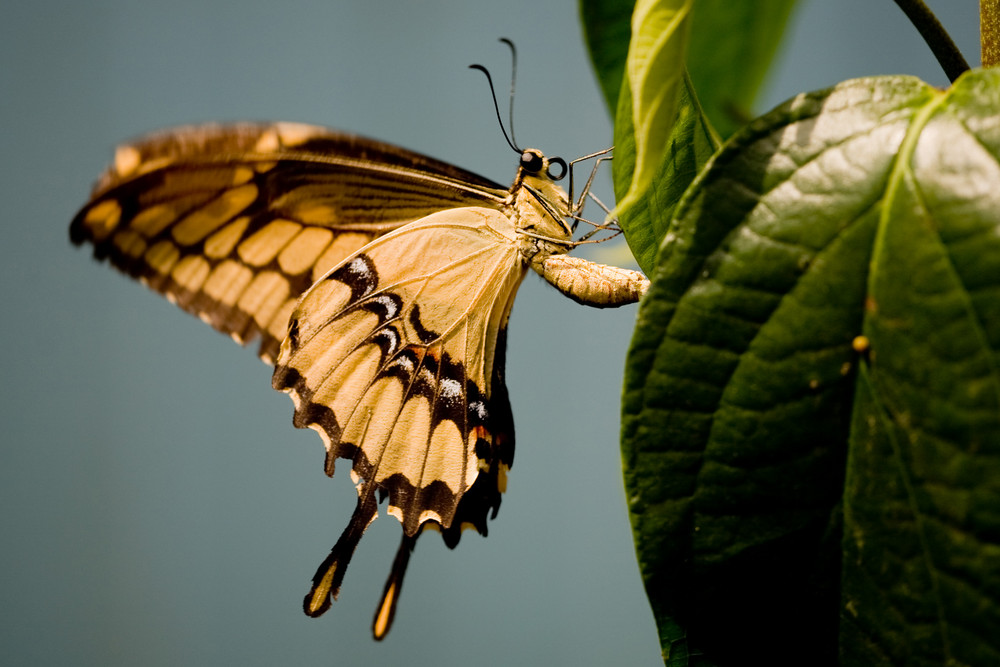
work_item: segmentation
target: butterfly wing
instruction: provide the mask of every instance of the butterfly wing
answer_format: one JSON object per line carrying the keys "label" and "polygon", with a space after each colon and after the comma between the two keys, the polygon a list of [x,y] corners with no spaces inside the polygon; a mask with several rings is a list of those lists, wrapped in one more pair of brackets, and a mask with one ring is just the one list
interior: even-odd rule
{"label": "butterfly wing", "polygon": [[272,362],[287,330],[287,320],[298,298],[325,272],[378,236],[437,211],[462,206],[499,206],[507,190],[465,170],[393,146],[315,126],[281,123],[193,126],[159,133],[118,149],[114,163],[99,180],[88,204],[75,216],[70,229],[73,243],[92,242],[96,258],[105,259],[243,344],[260,337],[260,357]]}
{"label": "butterfly wing", "polygon": [[307,613],[318,615],[327,609],[360,537],[376,514],[376,492],[389,496],[389,512],[402,522],[405,535],[376,620],[376,637],[385,634],[413,540],[428,523],[442,529],[447,543],[454,546],[463,524],[471,524],[485,534],[487,513],[495,511],[513,453],[513,424],[503,376],[506,325],[517,289],[527,270],[510,220],[500,211],[478,207],[439,212],[378,239],[327,273],[303,297],[290,318],[289,333],[283,342],[273,378],[275,388],[289,392],[295,404],[294,425],[317,429],[327,446],[327,472],[332,475],[336,458],[350,459],[360,498],[352,521],[319,570],[305,604]]}

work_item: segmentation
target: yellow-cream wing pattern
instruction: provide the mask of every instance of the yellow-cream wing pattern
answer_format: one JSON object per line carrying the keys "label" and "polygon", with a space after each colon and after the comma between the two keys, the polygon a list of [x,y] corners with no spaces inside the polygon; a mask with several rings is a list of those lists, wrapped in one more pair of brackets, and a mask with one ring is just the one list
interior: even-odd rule
{"label": "yellow-cream wing pattern", "polygon": [[327,474],[332,474],[336,458],[349,458],[360,498],[351,522],[317,572],[304,606],[311,616],[323,613],[337,593],[348,563],[363,532],[376,515],[376,491],[388,498],[388,511],[403,523],[403,539],[373,625],[375,637],[383,637],[391,621],[409,554],[419,533],[429,524],[442,532],[449,547],[457,543],[463,525],[470,525],[485,535],[487,515],[496,511],[513,454],[513,426],[504,378],[505,331],[515,293],[527,270],[511,219],[494,209],[471,207],[437,213],[378,239],[323,277],[305,294],[293,314],[274,372],[274,388],[288,391],[296,404],[295,425],[315,428],[327,445]]}
{"label": "yellow-cream wing pattern", "polygon": [[243,344],[260,338],[259,356],[272,363],[287,329],[288,318],[300,295],[328,270],[378,236],[436,211],[462,206],[498,206],[507,190],[472,173],[397,147],[315,126],[287,123],[186,126],[159,133],[118,148],[113,165],[99,179],[88,203],[70,224],[73,243],[91,242],[96,258],[106,260]]}
{"label": "yellow-cream wing pattern", "polygon": [[359,498],[354,515],[314,578],[303,605],[310,616],[322,615],[337,592],[355,548],[382,500],[403,525],[403,536],[372,625],[375,638],[382,639],[391,625],[410,552],[423,529],[439,529],[449,547],[456,545],[464,526],[486,534],[487,516],[495,516],[513,455],[513,423],[504,378],[505,332],[516,290],[530,267],[573,300],[601,308],[635,302],[649,286],[642,274],[568,257],[578,213],[555,182],[567,174],[566,162],[527,148],[509,190],[456,167],[389,145],[317,127],[291,124],[183,127],[122,147],[70,228],[74,243],[92,242],[96,254],[241,342],[261,338],[260,357],[276,362],[272,385],[290,394],[295,404],[294,425],[316,429],[326,444],[326,472],[332,476],[337,458],[349,459]]}

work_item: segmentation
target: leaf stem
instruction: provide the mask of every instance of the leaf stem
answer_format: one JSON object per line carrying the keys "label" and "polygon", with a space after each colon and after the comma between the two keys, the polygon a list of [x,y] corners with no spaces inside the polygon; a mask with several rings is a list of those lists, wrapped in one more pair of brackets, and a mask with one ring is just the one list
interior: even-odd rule
{"label": "leaf stem", "polygon": [[980,0],[980,19],[981,59],[983,67],[992,67],[1000,64],[1000,0]]}
{"label": "leaf stem", "polygon": [[[954,82],[961,74],[970,69],[968,64],[957,47],[940,22],[922,0],[895,0],[896,3],[913,24],[928,45],[951,82]],[[984,0],[985,5],[990,0]]]}

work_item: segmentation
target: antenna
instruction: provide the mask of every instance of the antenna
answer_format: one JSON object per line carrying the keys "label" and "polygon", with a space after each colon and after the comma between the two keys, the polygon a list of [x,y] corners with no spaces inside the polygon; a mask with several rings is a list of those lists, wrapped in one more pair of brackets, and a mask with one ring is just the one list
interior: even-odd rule
{"label": "antenna", "polygon": [[491,93],[498,122],[501,128],[502,133],[508,144],[515,152],[522,154],[523,150],[519,148],[513,138],[513,118],[514,90],[516,78],[516,50],[512,41],[506,38],[500,38],[500,41],[508,45],[511,50],[512,58],[511,90],[510,94],[509,115],[510,134],[509,135],[503,123],[491,75],[485,67],[479,64],[471,64],[469,68],[481,71],[487,78]]}
{"label": "antenna", "polygon": [[515,90],[517,67],[517,57],[516,48],[513,42],[507,38],[503,37],[498,40],[510,47],[512,60],[511,71],[511,80],[509,98],[509,108],[508,125],[512,142],[516,145],[516,141],[513,122],[514,122],[514,108]]}

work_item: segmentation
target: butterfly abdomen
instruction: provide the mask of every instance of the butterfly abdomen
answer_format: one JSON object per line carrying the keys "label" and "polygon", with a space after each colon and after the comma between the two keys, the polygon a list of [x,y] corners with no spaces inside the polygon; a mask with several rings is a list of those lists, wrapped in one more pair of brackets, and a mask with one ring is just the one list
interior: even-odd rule
{"label": "butterfly abdomen", "polygon": [[532,267],[562,293],[581,304],[597,307],[615,307],[636,302],[648,291],[649,281],[639,272],[591,262],[577,257],[559,254],[547,257],[541,262],[533,263]]}

